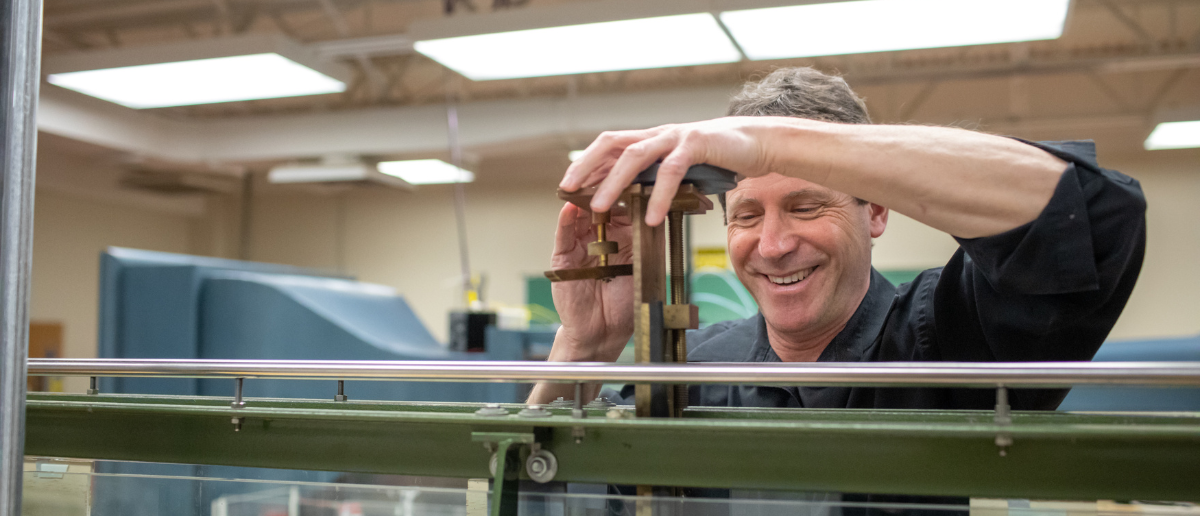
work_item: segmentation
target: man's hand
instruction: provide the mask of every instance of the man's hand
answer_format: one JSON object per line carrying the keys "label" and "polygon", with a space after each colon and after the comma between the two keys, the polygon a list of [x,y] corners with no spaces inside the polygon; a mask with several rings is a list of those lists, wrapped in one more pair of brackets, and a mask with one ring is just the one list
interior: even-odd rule
{"label": "man's hand", "polygon": [[[553,299],[562,323],[556,335],[548,362],[615,361],[633,333],[633,284],[631,276],[619,276],[610,281],[584,280],[556,282],[552,284]],[[551,264],[554,270],[598,266],[598,258],[587,254],[587,244],[597,240],[595,227],[591,222],[591,213],[567,202],[560,213]],[[618,253],[607,256],[610,265],[632,263],[632,230],[627,216],[613,216],[608,226],[607,238],[618,243]],[[574,399],[573,387],[569,384],[542,383],[535,385],[527,402],[536,404],[547,403],[559,397]],[[587,384],[584,390],[584,399],[591,399],[599,392],[599,384]]]}
{"label": "man's hand", "polygon": [[[554,303],[562,322],[550,357],[550,361],[615,361],[633,333],[633,293],[632,276],[620,276],[609,281],[585,280],[554,282],[552,288]],[[591,213],[568,203],[560,212],[554,250],[551,263],[554,270],[598,266],[598,257],[587,255],[587,244],[597,240],[595,227],[591,222]],[[610,265],[631,263],[631,229],[627,216],[614,216],[608,226],[607,238],[618,243],[618,253],[608,256]]]}
{"label": "man's hand", "polygon": [[590,205],[594,211],[606,212],[638,174],[657,161],[662,160],[646,214],[646,223],[655,226],[662,224],[680,182],[690,166],[703,163],[731,170],[747,177],[765,175],[771,171],[770,147],[764,140],[772,134],[772,128],[780,124],[780,120],[772,117],[727,117],[713,120],[684,124],[668,125],[642,130],[603,132],[568,169],[560,185],[564,190],[574,191],[582,187],[600,185]]}

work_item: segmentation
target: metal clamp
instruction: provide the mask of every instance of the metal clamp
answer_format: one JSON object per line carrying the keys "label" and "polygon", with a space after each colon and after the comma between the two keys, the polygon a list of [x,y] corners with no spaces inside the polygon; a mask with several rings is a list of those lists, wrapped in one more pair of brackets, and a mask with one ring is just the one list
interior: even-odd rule
{"label": "metal clamp", "polygon": [[[489,459],[489,469],[493,477],[492,494],[489,513],[491,516],[516,515],[518,507],[520,458],[520,452],[523,445],[537,443],[533,433],[496,432],[472,432],[472,441],[484,443],[495,450]],[[555,461],[554,469],[556,472],[557,466]]]}

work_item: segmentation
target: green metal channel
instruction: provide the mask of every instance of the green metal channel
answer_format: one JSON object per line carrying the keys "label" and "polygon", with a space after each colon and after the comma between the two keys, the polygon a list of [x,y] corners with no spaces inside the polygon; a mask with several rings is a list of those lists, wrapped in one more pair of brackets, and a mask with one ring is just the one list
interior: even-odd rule
{"label": "green metal channel", "polygon": [[[690,419],[733,419],[737,420],[871,422],[959,422],[972,424],[992,422],[993,411],[974,410],[862,409],[821,409],[742,407],[692,407],[685,410],[684,417]],[[480,408],[480,403],[354,400],[349,402],[315,399],[271,398],[247,398],[254,407],[272,408],[393,411],[471,414]],[[1017,423],[1039,421],[1081,424],[1177,424],[1181,418],[1200,422],[1200,413],[1070,413],[1039,411],[1013,411],[1012,416]],[[27,398],[32,401],[67,401],[91,403],[100,402],[139,405],[174,405],[228,407],[233,398],[204,396],[150,396],[135,394],[106,394],[96,395],[53,393],[30,393]],[[605,417],[607,409],[587,409],[588,418]],[[570,416],[571,408],[547,408],[554,415]],[[513,413],[523,408],[524,404],[506,403],[501,405]],[[615,407],[632,413],[633,406]]]}
{"label": "green metal channel", "polygon": [[[575,420],[564,414],[540,419],[478,417],[472,413],[480,405],[302,400],[248,400],[246,409],[230,409],[227,398],[120,396],[30,395],[27,407],[26,454],[46,456],[479,478],[488,477],[489,452],[472,440],[472,432],[535,432],[543,438],[542,446],[557,455],[559,466],[556,481],[907,494],[1059,499],[1200,500],[1200,414],[1179,414],[1174,417],[1089,414],[1017,413],[1012,426],[994,426],[987,411],[867,411],[698,409],[679,420],[592,417]],[[993,439],[1003,430],[1015,439],[1006,456],[1001,458]],[[585,429],[585,438],[577,445],[570,431],[579,425]],[[245,417],[242,430],[234,433],[230,418]]]}

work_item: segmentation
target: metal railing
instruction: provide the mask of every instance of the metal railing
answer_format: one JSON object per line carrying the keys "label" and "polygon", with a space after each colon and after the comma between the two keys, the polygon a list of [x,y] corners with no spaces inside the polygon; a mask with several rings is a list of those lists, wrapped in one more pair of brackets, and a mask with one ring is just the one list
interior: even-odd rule
{"label": "metal railing", "polygon": [[433,381],[476,382],[529,382],[544,381],[568,383],[589,382],[628,383],[717,384],[903,387],[1052,388],[1082,385],[1120,385],[1200,387],[1200,362],[1032,362],[1009,363],[893,362],[863,363],[754,363],[641,364],[474,361],[324,361],[302,360],[187,360],[165,359],[30,359],[27,374],[43,376],[226,378]]}

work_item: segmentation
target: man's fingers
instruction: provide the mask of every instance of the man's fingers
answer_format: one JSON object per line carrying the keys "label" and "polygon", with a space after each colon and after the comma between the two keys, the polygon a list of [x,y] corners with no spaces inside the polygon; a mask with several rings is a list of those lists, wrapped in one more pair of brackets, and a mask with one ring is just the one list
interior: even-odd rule
{"label": "man's fingers", "polygon": [[591,240],[594,226],[592,222],[592,215],[590,211],[576,206],[576,213],[574,234],[577,242],[582,240],[587,241]]}
{"label": "man's fingers", "polygon": [[645,130],[606,132],[602,133],[588,146],[580,157],[569,166],[559,186],[566,191],[573,192],[584,186],[589,186],[596,183],[607,174],[617,156],[629,145],[657,134],[659,127]]}
{"label": "man's fingers", "polygon": [[583,211],[571,203],[566,203],[559,213],[558,224],[556,230],[554,251],[553,256],[557,257],[573,250],[577,243],[576,232],[576,220],[578,212]]}
{"label": "man's fingers", "polygon": [[675,145],[677,137],[673,131],[666,131],[658,135],[627,147],[597,190],[591,201],[591,208],[595,211],[607,211],[626,188],[631,184],[638,174],[663,156],[669,154]]}
{"label": "man's fingers", "polygon": [[653,191],[647,206],[646,217],[646,223],[651,226],[656,226],[662,223],[666,217],[679,186],[691,165],[696,164],[690,149],[685,145],[680,145],[675,148],[662,162],[659,166]]}

